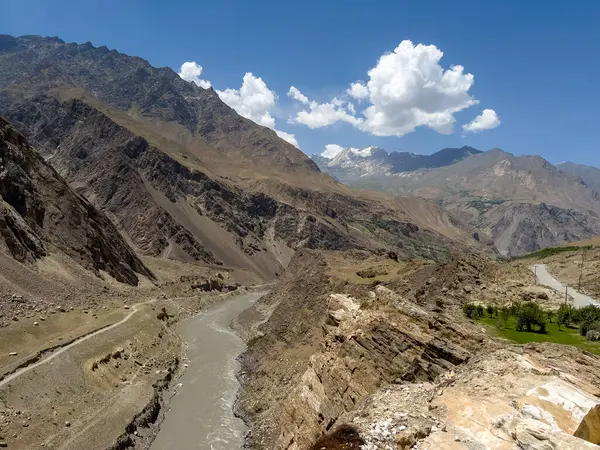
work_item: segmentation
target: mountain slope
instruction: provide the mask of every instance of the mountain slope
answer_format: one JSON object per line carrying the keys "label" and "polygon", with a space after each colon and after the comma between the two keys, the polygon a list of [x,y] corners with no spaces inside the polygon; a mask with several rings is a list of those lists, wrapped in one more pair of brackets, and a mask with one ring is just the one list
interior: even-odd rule
{"label": "mountain slope", "polygon": [[539,156],[515,156],[497,149],[483,153],[475,154],[457,163],[439,168],[404,172],[385,176],[366,176],[350,183],[354,186],[377,189],[402,195],[411,194],[434,200],[448,209],[457,217],[477,228],[494,240],[496,248],[505,255],[518,255],[552,245],[560,245],[570,241],[588,238],[600,232],[600,196],[597,191],[590,189],[582,179],[557,168]]}
{"label": "mountain slope", "polygon": [[[17,92],[34,89],[40,92],[68,86],[79,87],[90,93],[103,103],[120,110],[132,110],[147,118],[156,118],[166,122],[175,122],[202,139],[200,151],[212,153],[212,155],[203,154],[202,158],[213,158],[219,162],[224,159],[237,165],[250,164],[253,168],[271,171],[279,169],[301,173],[319,171],[315,163],[309,158],[290,144],[278,138],[272,130],[259,126],[242,117],[221,101],[213,89],[206,90],[183,80],[170,68],[154,68],[145,60],[102,47],[96,48],[90,44],[68,44],[57,38],[44,38],[37,36],[14,37],[0,34],[0,90],[11,89]],[[181,134],[181,129],[161,131]]]}
{"label": "mountain slope", "polygon": [[596,167],[568,162],[567,162],[556,165],[558,168],[566,172],[581,178],[585,183],[590,188],[600,192],[600,169],[596,168]]}
{"label": "mountain slope", "polygon": [[45,256],[55,248],[71,257],[88,269],[105,271],[119,281],[135,285],[139,281],[136,272],[148,277],[153,276],[125,242],[105,215],[99,212],[88,202],[73,192],[62,178],[29,146],[24,137],[20,134],[4,119],[0,118],[0,157],[1,165],[0,192],[0,232],[3,250],[9,253],[19,262],[32,262]]}
{"label": "mountain slope", "polygon": [[[73,187],[109,216],[142,254],[250,269],[266,280],[280,273],[296,250],[303,247],[334,249],[363,248],[393,248],[402,257],[444,257],[455,248],[479,245],[468,231],[464,231],[436,205],[419,199],[411,200],[422,206],[406,209],[385,195],[353,191],[320,172],[312,160],[265,128],[243,118],[223,103],[212,90],[204,90],[182,80],[171,69],[155,69],[143,60],[88,45],[65,44],[55,38],[5,38],[0,45],[0,111],[8,115]],[[30,65],[24,77],[16,67]],[[431,212],[425,221],[419,216],[424,209]]]}

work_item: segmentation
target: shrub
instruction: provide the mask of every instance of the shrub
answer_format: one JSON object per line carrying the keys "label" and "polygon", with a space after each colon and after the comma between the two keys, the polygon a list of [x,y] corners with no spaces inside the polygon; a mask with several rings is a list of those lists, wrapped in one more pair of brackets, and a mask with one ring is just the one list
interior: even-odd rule
{"label": "shrub", "polygon": [[323,449],[334,450],[359,450],[364,447],[365,442],[360,436],[358,430],[353,426],[344,424],[335,429],[332,433],[321,437],[311,448],[311,450],[319,450]]}

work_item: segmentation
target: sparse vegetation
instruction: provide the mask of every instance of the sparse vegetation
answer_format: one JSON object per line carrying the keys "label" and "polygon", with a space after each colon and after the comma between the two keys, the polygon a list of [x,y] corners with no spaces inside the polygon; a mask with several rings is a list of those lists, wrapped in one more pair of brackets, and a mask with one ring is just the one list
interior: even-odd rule
{"label": "sparse vegetation", "polygon": [[467,203],[467,207],[472,207],[478,210],[481,215],[488,211],[495,206],[502,204],[505,200],[492,200],[484,199],[482,200],[474,200]]}

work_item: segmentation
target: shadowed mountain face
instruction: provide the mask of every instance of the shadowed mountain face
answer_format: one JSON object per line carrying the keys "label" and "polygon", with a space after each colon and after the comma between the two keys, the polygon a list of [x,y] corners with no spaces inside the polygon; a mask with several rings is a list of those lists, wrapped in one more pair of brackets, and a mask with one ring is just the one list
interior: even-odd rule
{"label": "shadowed mountain face", "polygon": [[[449,210],[464,222],[470,224],[494,240],[497,249],[504,255],[516,255],[575,240],[585,239],[600,233],[600,195],[592,186],[597,174],[590,168],[575,170],[573,166],[557,167],[538,156],[516,156],[495,148],[485,153],[464,151],[456,158],[441,157],[439,161],[454,161],[450,164],[397,172],[393,171],[389,165],[385,170],[362,171],[352,168],[353,174],[336,159],[332,160],[326,168],[342,180],[345,176],[351,186],[378,190],[403,195],[415,195],[435,201]],[[346,158],[352,161],[364,162],[364,158],[354,154]],[[438,153],[451,156],[453,151],[446,149]],[[588,183],[581,179],[578,174],[586,175]]]}
{"label": "shadowed mountain face", "polygon": [[107,217],[96,209],[86,200],[74,193],[58,173],[46,163],[36,151],[30,148],[24,137],[5,120],[0,117],[0,237],[0,247],[21,262],[32,262],[45,256],[55,248],[71,257],[88,269],[105,271],[121,282],[137,285],[138,279],[136,272],[152,279],[152,275],[127,244]]}
{"label": "shadowed mountain face", "polygon": [[212,89],[206,90],[184,81],[169,68],[155,69],[144,60],[85,44],[67,44],[55,38],[1,36],[0,41],[0,113],[5,115],[23,132],[73,188],[107,214],[142,254],[249,269],[266,279],[281,272],[297,248],[348,249],[352,248],[393,249],[402,257],[444,258],[454,249],[481,245],[451,217],[433,203],[418,199],[395,200],[383,194],[353,191],[320,172],[314,161],[267,129],[243,118],[222,102]]}

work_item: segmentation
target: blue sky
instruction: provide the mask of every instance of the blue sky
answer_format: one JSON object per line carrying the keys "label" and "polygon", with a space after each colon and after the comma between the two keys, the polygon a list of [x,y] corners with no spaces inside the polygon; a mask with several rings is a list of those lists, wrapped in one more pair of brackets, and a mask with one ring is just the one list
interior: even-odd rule
{"label": "blue sky", "polygon": [[[239,108],[249,107],[239,90],[246,72],[262,79],[264,86],[278,98],[266,106],[276,129],[294,134],[301,148],[308,153],[321,153],[327,144],[357,147],[376,145],[387,149],[431,153],[443,147],[469,145],[483,150],[498,147],[516,154],[540,154],[555,163],[564,160],[599,165],[600,127],[597,122],[600,93],[596,87],[600,67],[598,22],[600,3],[589,1],[415,1],[333,2],[307,0],[300,2],[228,0],[202,1],[121,1],[1,0],[0,33],[49,35],[76,42],[88,41],[147,59],[155,66],[169,66],[178,72],[183,62],[194,61],[203,67],[201,77],[221,92],[230,87],[229,100]],[[406,63],[421,61],[425,54],[431,58],[418,68],[447,71],[454,64],[465,68],[439,95],[440,80],[434,80],[425,88],[406,76]],[[462,127],[487,109],[495,110],[501,125],[479,132],[465,132]],[[344,119],[316,117],[310,106],[286,95],[293,85],[318,109],[329,104],[335,118],[345,114]],[[359,101],[345,92],[355,80],[367,83],[368,97]],[[396,49],[403,40],[412,40],[414,47],[406,47],[380,66],[379,57]],[[448,134],[448,117],[455,119],[453,134]],[[465,92],[466,74],[473,74],[474,80]],[[368,77],[369,70],[378,67],[375,79]],[[349,112],[347,103],[351,101],[356,112]],[[298,124],[298,111],[307,112]],[[441,59],[434,58],[437,50],[444,52]],[[344,101],[337,106],[331,103],[334,98]],[[413,113],[415,108],[427,115]],[[371,116],[364,115],[370,106]]]}

